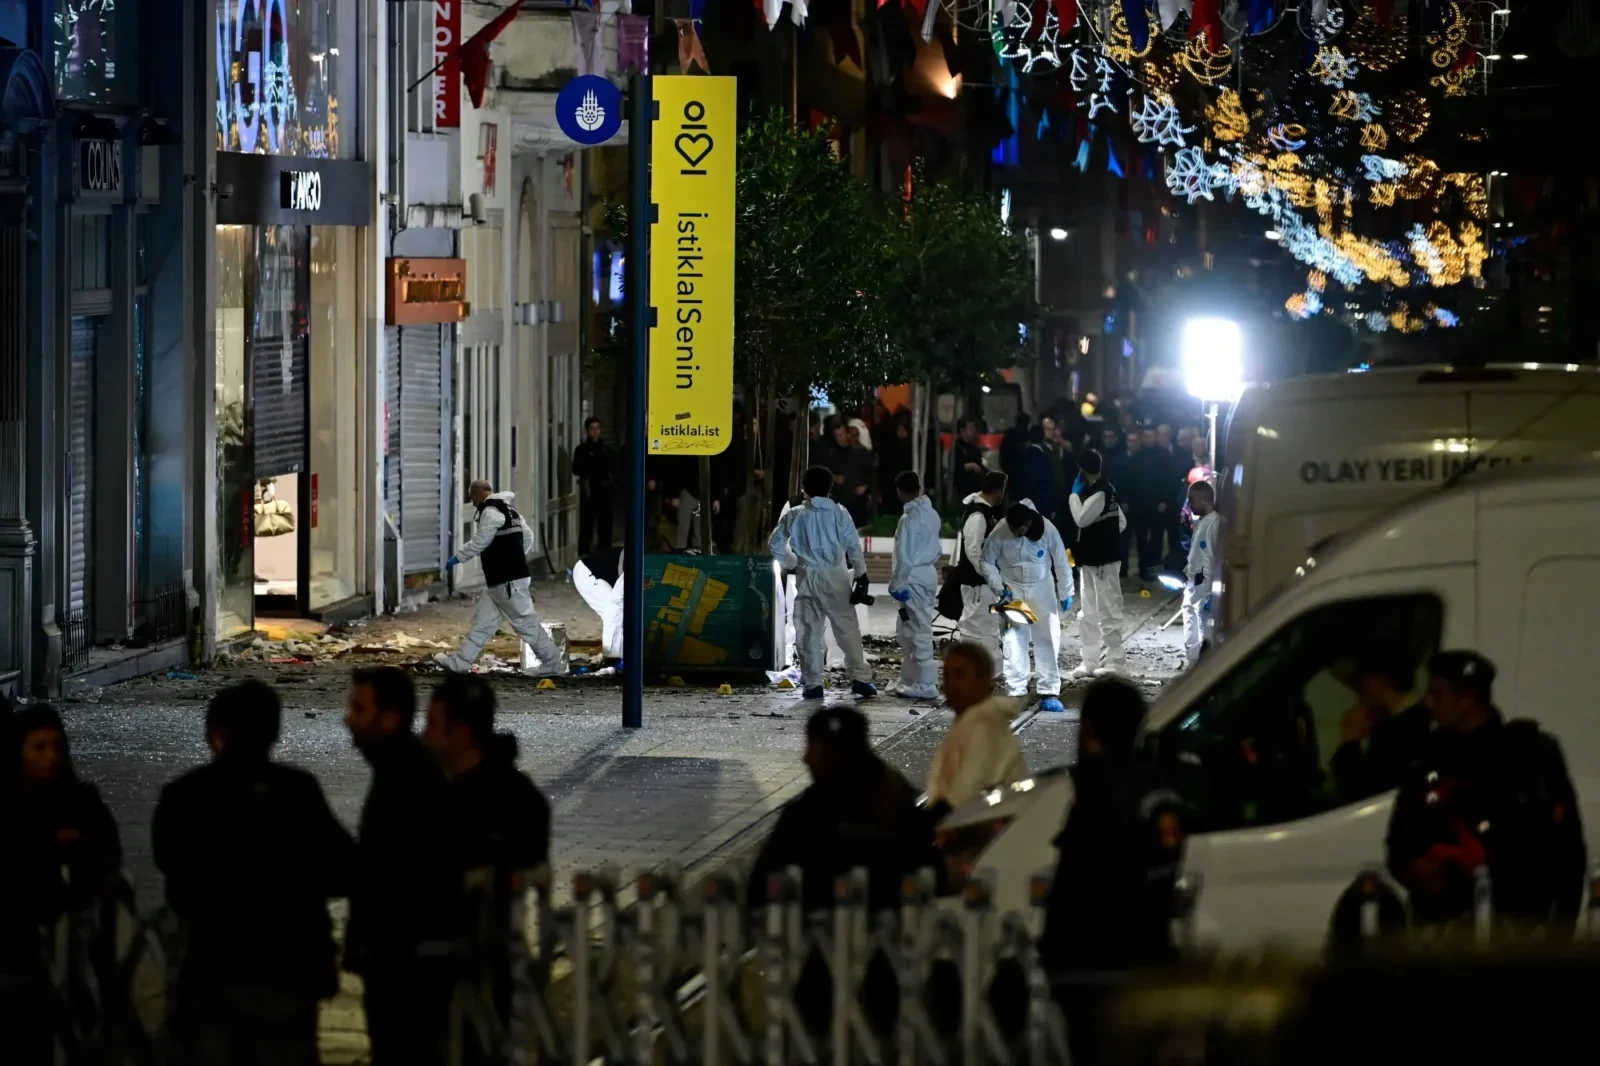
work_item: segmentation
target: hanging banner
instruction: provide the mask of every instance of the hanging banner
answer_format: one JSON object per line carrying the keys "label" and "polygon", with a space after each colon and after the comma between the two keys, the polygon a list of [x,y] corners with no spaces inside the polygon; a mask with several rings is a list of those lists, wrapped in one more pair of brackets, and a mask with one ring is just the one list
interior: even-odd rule
{"label": "hanging banner", "polygon": [[736,143],[736,83],[733,77],[659,76],[651,78],[657,111],[651,142],[652,198],[658,210],[651,234],[650,299],[656,318],[650,336],[648,447],[651,454],[719,454],[728,446],[732,419],[734,302],[734,234]]}

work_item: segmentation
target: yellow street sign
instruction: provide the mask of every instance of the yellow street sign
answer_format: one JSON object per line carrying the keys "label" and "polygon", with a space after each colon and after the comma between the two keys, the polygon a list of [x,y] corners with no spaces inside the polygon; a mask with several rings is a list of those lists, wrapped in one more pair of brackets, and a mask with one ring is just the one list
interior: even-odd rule
{"label": "yellow street sign", "polygon": [[651,232],[650,299],[656,318],[651,332],[647,435],[650,454],[718,454],[728,448],[732,425],[734,301],[734,230],[736,146],[736,80],[730,77],[660,76],[650,78],[658,111],[652,132],[651,157],[652,199],[658,212]]}

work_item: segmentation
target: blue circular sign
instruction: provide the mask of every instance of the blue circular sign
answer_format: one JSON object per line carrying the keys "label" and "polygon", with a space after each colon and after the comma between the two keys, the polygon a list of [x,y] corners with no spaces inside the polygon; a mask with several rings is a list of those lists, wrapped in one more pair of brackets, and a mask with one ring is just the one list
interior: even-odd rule
{"label": "blue circular sign", "polygon": [[583,75],[573,79],[559,92],[556,103],[556,115],[561,130],[570,139],[582,145],[591,146],[602,144],[617,134],[622,125],[623,109],[620,90],[603,76]]}

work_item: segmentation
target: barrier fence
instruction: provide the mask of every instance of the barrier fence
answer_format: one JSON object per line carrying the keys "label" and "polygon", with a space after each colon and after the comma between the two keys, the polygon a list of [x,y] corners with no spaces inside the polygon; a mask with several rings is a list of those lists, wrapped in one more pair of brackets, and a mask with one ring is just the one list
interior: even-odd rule
{"label": "barrier fence", "polygon": [[[468,875],[466,933],[450,950],[461,965],[450,1008],[449,1066],[490,1063],[631,1066],[890,1066],[1067,1066],[1075,1060],[1064,1001],[1118,986],[1125,974],[1046,974],[1035,946],[1048,894],[1048,878],[1033,879],[1031,912],[996,914],[984,880],[974,880],[955,898],[936,898],[931,870],[905,880],[898,910],[871,913],[865,870],[838,879],[831,910],[806,914],[797,869],[772,877],[764,910],[744,907],[738,879],[724,872],[686,886],[674,870],[653,871],[636,879],[637,900],[623,907],[616,878],[606,872],[578,874],[567,906],[555,906],[548,871],[529,871],[499,886],[487,869]],[[27,1001],[36,1030],[31,1062],[109,1066],[163,1066],[176,1058],[168,1022],[181,952],[181,930],[166,914],[141,920],[125,885],[115,896],[68,912],[47,937],[43,993]],[[1330,945],[1358,951],[1405,925],[1404,903],[1376,869],[1356,877],[1331,925]],[[1175,900],[1175,942],[1191,958],[1197,955],[1194,917],[1199,885],[1185,884]],[[1487,870],[1478,871],[1474,938],[1489,941],[1495,926]],[[1594,876],[1584,922],[1588,940],[1600,943],[1600,879]],[[0,973],[0,997],[24,995],[29,974]]]}

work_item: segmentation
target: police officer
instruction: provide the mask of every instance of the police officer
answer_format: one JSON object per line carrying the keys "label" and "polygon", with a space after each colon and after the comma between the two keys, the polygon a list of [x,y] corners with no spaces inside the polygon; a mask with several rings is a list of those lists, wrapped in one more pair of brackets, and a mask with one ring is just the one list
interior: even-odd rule
{"label": "police officer", "polygon": [[1088,449],[1080,459],[1080,476],[1069,499],[1069,511],[1079,531],[1073,552],[1081,580],[1081,610],[1079,628],[1083,662],[1071,673],[1074,679],[1125,672],[1123,641],[1123,604],[1119,572],[1126,560],[1126,546],[1121,538],[1128,523],[1100,453]]}
{"label": "police officer", "polygon": [[1170,933],[1175,885],[1184,849],[1178,795],[1161,784],[1155,765],[1138,750],[1137,741],[1147,710],[1138,689],[1122,679],[1106,678],[1089,685],[1081,712],[1079,761],[1072,770],[1075,798],[1064,827],[1054,842],[1060,854],[1040,943],[1041,961],[1050,972],[1119,969],[1160,963],[1172,954]]}
{"label": "police officer", "polygon": [[981,475],[980,490],[972,493],[963,500],[960,534],[956,542],[950,580],[959,587],[962,603],[958,630],[962,639],[982,644],[996,662],[1000,660],[1002,649],[998,616],[990,609],[995,600],[984,572],[983,555],[987,538],[1001,519],[1009,480],[1002,471],[990,471]]}
{"label": "police officer", "polygon": [[1415,919],[1422,923],[1448,922],[1473,913],[1475,870],[1486,866],[1491,879],[1493,908],[1496,916],[1538,923],[1575,924],[1582,896],[1586,856],[1578,806],[1559,743],[1530,720],[1505,721],[1491,699],[1495,666],[1470,650],[1436,654],[1429,665],[1430,678],[1426,702],[1435,724],[1418,764],[1401,789],[1390,821],[1388,843],[1388,869],[1408,890]]}

